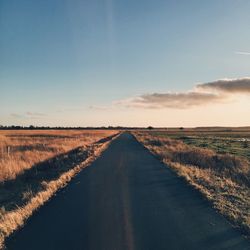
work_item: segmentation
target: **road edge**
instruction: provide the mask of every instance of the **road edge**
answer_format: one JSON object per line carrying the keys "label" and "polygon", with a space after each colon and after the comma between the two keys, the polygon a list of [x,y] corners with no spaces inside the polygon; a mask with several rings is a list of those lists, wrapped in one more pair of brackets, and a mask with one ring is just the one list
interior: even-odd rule
{"label": "road edge", "polygon": [[15,210],[8,213],[0,219],[0,229],[4,227],[9,228],[6,230],[1,230],[0,235],[0,249],[5,249],[5,242],[7,238],[11,237],[21,228],[25,225],[28,219],[44,205],[52,199],[56,194],[56,193],[68,185],[71,180],[75,177],[84,169],[92,164],[95,160],[101,156],[104,151],[108,148],[112,141],[113,141],[120,136],[121,132],[119,132],[111,136],[103,138],[103,140],[98,141],[89,146],[89,150],[91,150],[92,154],[82,162],[63,174],[56,180],[51,181],[47,183],[45,189],[39,192],[23,207],[19,207]]}

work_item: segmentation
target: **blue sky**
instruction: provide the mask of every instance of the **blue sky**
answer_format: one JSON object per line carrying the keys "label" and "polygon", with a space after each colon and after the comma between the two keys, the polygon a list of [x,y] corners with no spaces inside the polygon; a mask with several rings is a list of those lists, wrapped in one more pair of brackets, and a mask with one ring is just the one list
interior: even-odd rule
{"label": "blue sky", "polygon": [[[73,126],[106,125],[132,125],[177,126],[183,124],[188,126],[205,125],[250,125],[250,120],[238,116],[234,124],[228,117],[201,119],[190,122],[181,118],[195,113],[192,107],[187,109],[179,117],[173,117],[172,112],[180,112],[172,108],[148,109],[119,105],[120,101],[151,93],[181,92],[190,90],[198,83],[205,83],[224,78],[237,79],[249,76],[250,62],[250,55],[241,52],[250,52],[250,2],[246,0],[194,1],[141,0],[137,1],[127,0],[74,0],[45,0],[41,1],[25,0],[0,0],[0,124],[69,125]],[[225,114],[233,108],[224,106]],[[250,114],[245,104],[243,114]],[[162,118],[170,115],[172,120]]]}

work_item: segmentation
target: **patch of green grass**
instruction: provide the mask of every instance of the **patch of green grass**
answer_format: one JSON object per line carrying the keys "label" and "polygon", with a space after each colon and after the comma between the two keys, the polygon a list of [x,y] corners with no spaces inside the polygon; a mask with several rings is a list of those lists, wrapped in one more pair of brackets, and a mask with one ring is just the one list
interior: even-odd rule
{"label": "patch of green grass", "polygon": [[250,162],[250,141],[249,134],[242,134],[238,133],[238,134],[227,132],[229,133],[210,133],[212,132],[206,133],[196,132],[189,133],[183,132],[169,133],[166,131],[151,131],[150,134],[155,136],[168,137],[175,139],[182,140],[185,144],[199,147],[211,149],[220,154],[230,154],[239,157],[245,158]]}
{"label": "patch of green grass", "polygon": [[[229,138],[225,138],[209,137],[197,136],[195,137],[187,137],[183,139],[184,138],[180,139],[185,143],[189,145],[193,145],[198,147],[207,148],[211,149],[218,153],[223,154],[231,154],[239,157],[243,157],[248,159],[250,162],[250,142],[244,141],[240,141],[236,139]],[[175,139],[179,139],[181,138],[177,138]]]}

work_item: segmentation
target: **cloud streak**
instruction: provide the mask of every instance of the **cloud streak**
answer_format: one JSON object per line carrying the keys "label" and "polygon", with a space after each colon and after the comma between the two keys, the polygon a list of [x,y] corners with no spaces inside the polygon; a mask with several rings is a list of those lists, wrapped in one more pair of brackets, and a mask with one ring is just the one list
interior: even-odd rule
{"label": "cloud streak", "polygon": [[241,55],[245,55],[250,56],[250,52],[238,51],[236,51],[235,54]]}
{"label": "cloud streak", "polygon": [[117,102],[117,104],[122,105],[128,107],[155,109],[167,108],[178,109],[185,109],[203,105],[207,105],[215,103],[224,103],[232,99],[235,94],[241,94],[250,95],[250,78],[240,78],[238,79],[225,79],[217,80],[213,82],[204,83],[195,85],[193,89],[189,91],[185,92],[180,92],[174,93],[170,92],[166,93],[160,93],[146,94],[136,97],[124,100]]}
{"label": "cloud streak", "polygon": [[32,112],[28,111],[29,112],[21,113],[22,114],[15,113],[11,113],[10,116],[14,118],[21,119],[36,119],[46,117],[47,115],[43,113]]}
{"label": "cloud streak", "polygon": [[197,89],[204,90],[208,90],[212,91],[214,90],[227,93],[238,93],[242,94],[246,93],[250,93],[250,77],[245,77],[247,78],[233,79],[226,79],[218,80],[216,81],[197,85]]}
{"label": "cloud streak", "polygon": [[109,107],[105,106],[92,105],[88,107],[90,110],[103,111],[109,109],[107,108]]}
{"label": "cloud streak", "polygon": [[218,102],[220,98],[221,97],[216,94],[208,93],[190,92],[186,92],[188,93],[182,92],[184,93],[158,93],[148,94],[133,98],[121,101],[120,104],[124,105],[128,107],[149,108],[153,109],[166,108],[173,108],[184,109],[188,107],[192,107],[210,103],[214,101]]}
{"label": "cloud streak", "polygon": [[43,113],[31,112],[26,112],[26,115],[29,117],[34,118],[38,118],[46,116],[47,115]]}
{"label": "cloud streak", "polygon": [[10,116],[13,118],[19,118],[17,119],[22,118],[24,117],[24,116],[20,114],[15,113],[11,113]]}

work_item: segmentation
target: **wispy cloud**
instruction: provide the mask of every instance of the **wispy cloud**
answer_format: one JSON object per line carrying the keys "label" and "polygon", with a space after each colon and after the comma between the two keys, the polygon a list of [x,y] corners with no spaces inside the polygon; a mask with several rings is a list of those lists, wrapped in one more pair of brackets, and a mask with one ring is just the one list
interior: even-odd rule
{"label": "wispy cloud", "polygon": [[28,111],[24,113],[11,113],[10,116],[14,118],[21,119],[36,119],[41,118],[47,116],[47,115],[43,113],[33,112]]}
{"label": "wispy cloud", "polygon": [[213,102],[217,102],[220,100],[220,96],[216,94],[210,93],[202,93],[191,91],[193,92],[171,93],[172,92],[166,93],[157,93],[141,95],[141,96],[125,100],[118,102],[118,104],[120,104],[124,105],[128,107],[149,108],[153,109],[166,108],[173,108],[184,109],[188,107],[198,106],[203,104],[207,104]]}
{"label": "wispy cloud", "polygon": [[250,52],[240,51],[236,51],[235,54],[241,55],[245,55],[250,56]]}
{"label": "wispy cloud", "polygon": [[184,109],[202,105],[206,105],[214,103],[220,103],[228,101],[236,94],[250,94],[250,78],[246,78],[234,79],[225,79],[217,80],[213,82],[204,83],[195,85],[193,89],[189,91],[185,92],[179,92],[175,93],[171,92],[163,93],[158,93],[146,94],[136,97],[122,100],[115,103],[127,107],[147,108],[156,109],[165,108]]}
{"label": "wispy cloud", "polygon": [[13,118],[24,118],[24,115],[19,114],[15,113],[12,113],[9,115]]}
{"label": "wispy cloud", "polygon": [[94,110],[101,110],[99,111],[103,110],[106,110],[110,107],[104,106],[93,105],[89,106],[89,109]]}
{"label": "wispy cloud", "polygon": [[86,107],[82,107],[80,106],[74,107],[74,106],[72,107],[67,107],[59,108],[54,111],[57,113],[62,113],[69,112],[82,111],[86,110]]}
{"label": "wispy cloud", "polygon": [[47,115],[43,113],[31,112],[27,111],[29,112],[26,112],[26,115],[29,117],[33,118],[37,118],[47,116]]}

